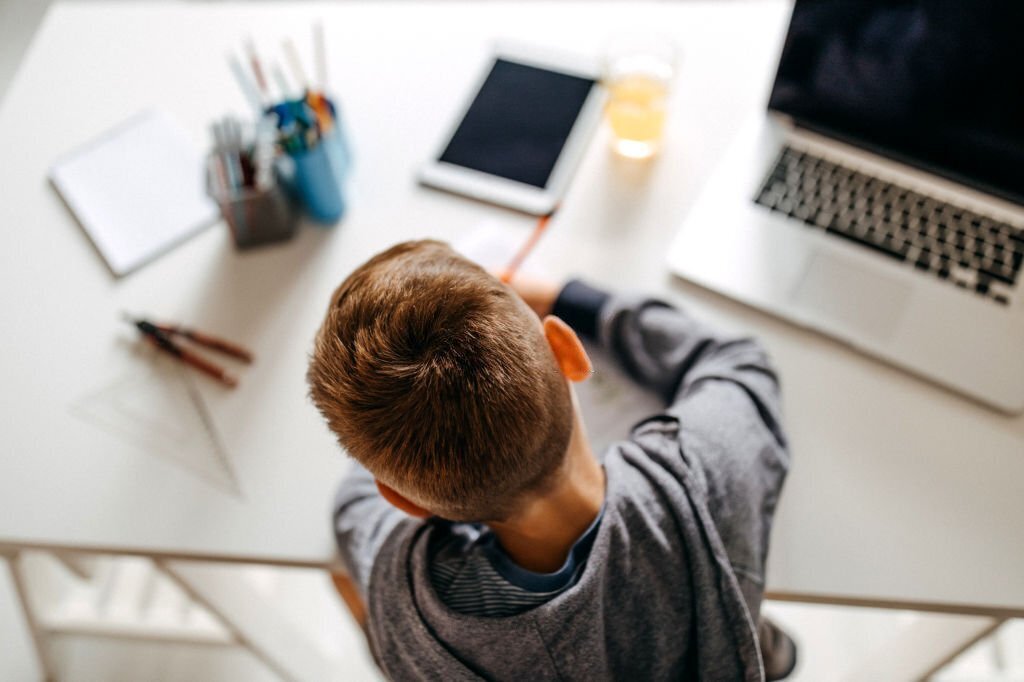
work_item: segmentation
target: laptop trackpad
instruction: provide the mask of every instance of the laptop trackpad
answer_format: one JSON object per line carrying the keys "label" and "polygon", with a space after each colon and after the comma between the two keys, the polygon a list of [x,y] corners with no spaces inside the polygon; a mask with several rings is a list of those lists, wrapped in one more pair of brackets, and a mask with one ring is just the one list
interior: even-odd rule
{"label": "laptop trackpad", "polygon": [[910,296],[911,286],[877,271],[872,271],[846,259],[823,252],[814,252],[805,272],[793,291],[792,299],[801,309],[811,312],[813,316],[828,322],[835,322],[840,329],[849,329],[880,340],[890,339],[898,327]]}

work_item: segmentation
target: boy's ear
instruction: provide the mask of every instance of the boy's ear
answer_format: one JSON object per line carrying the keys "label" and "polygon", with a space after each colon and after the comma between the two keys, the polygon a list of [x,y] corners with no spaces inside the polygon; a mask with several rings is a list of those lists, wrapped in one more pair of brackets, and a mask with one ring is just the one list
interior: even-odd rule
{"label": "boy's ear", "polygon": [[384,499],[397,508],[411,516],[425,519],[434,515],[431,512],[415,504],[393,489],[380,481],[375,479],[378,490]]}
{"label": "boy's ear", "polygon": [[555,356],[563,375],[572,382],[580,382],[589,378],[592,372],[592,366],[586,351],[575,332],[561,319],[548,314],[543,321],[543,326],[545,337]]}

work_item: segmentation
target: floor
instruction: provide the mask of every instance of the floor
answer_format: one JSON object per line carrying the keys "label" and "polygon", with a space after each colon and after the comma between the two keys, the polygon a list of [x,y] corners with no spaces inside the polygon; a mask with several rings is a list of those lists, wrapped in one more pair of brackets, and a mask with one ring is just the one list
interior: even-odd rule
{"label": "floor", "polygon": [[[910,628],[931,622],[949,623],[951,617],[905,612],[768,602],[764,611],[794,636],[799,644],[799,664],[791,680],[800,682],[914,679],[900,674],[899,658],[914,654],[903,650],[893,659],[892,647]],[[269,682],[279,679],[247,651],[235,645],[174,643],[64,633],[50,635],[50,653],[59,680],[70,682],[148,680],[166,682],[247,680]],[[280,607],[284,619],[308,638],[337,671],[341,680],[383,680],[375,668],[359,629],[338,600],[326,575],[316,571],[259,567],[223,567],[234,579],[246,581],[263,597]],[[138,579],[141,559],[106,560],[87,582],[51,556],[35,553],[24,558],[30,591],[38,606],[45,603],[44,594],[61,595],[62,603],[100,601],[99,615],[109,618],[113,613],[141,609],[131,596],[140,592]],[[933,682],[1024,681],[1024,621],[1012,621],[932,676]],[[6,650],[0,661],[0,680],[38,680],[38,672],[16,604],[10,580],[0,570],[0,639]],[[159,577],[155,588],[149,588],[145,607],[150,612],[167,607],[183,610],[181,599],[159,585]],[[119,583],[109,576],[121,576]]]}
{"label": "floor", "polygon": [[[278,679],[245,650],[234,646],[181,644],[64,634],[51,637],[50,647],[60,681],[145,680],[168,682],[235,680],[269,681]],[[903,612],[768,602],[764,610],[794,635],[800,645],[800,661],[793,682],[818,682],[822,680],[860,680],[862,671],[896,670],[885,663],[895,641],[913,625],[944,617]],[[325,654],[338,662],[348,680],[379,680],[360,633],[338,601],[326,576],[313,571],[249,567],[229,569],[258,588],[269,599],[286,606],[287,617],[307,632]],[[933,675],[934,682],[1024,681],[1024,621],[1010,621]],[[15,74],[22,57],[52,0],[0,0],[0,100]],[[37,680],[39,672],[31,655],[30,640],[18,612],[10,579],[5,567],[0,580],[0,680]],[[59,567],[47,567],[52,579],[71,581],[78,579]],[[881,679],[900,680],[899,674],[881,673]],[[43,564],[52,560],[36,557]]]}

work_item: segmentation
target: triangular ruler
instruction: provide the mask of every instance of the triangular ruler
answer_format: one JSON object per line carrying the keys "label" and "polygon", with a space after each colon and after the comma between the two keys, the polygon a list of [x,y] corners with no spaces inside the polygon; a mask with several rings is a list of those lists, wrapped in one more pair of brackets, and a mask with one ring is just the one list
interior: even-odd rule
{"label": "triangular ruler", "polygon": [[158,456],[177,465],[222,491],[239,496],[241,492],[234,470],[205,403],[188,368],[174,360],[153,354],[150,368],[129,375],[75,402],[71,408],[73,414],[141,453]]}

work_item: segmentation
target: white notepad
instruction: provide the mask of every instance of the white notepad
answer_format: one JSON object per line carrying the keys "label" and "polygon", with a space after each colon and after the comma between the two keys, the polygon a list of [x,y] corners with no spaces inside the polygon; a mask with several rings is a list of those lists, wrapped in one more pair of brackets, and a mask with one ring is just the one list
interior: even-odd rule
{"label": "white notepad", "polygon": [[139,114],[85,146],[61,159],[51,168],[49,177],[116,276],[127,274],[215,222],[218,216],[217,206],[205,193],[203,159],[187,135],[167,114],[156,110]]}

